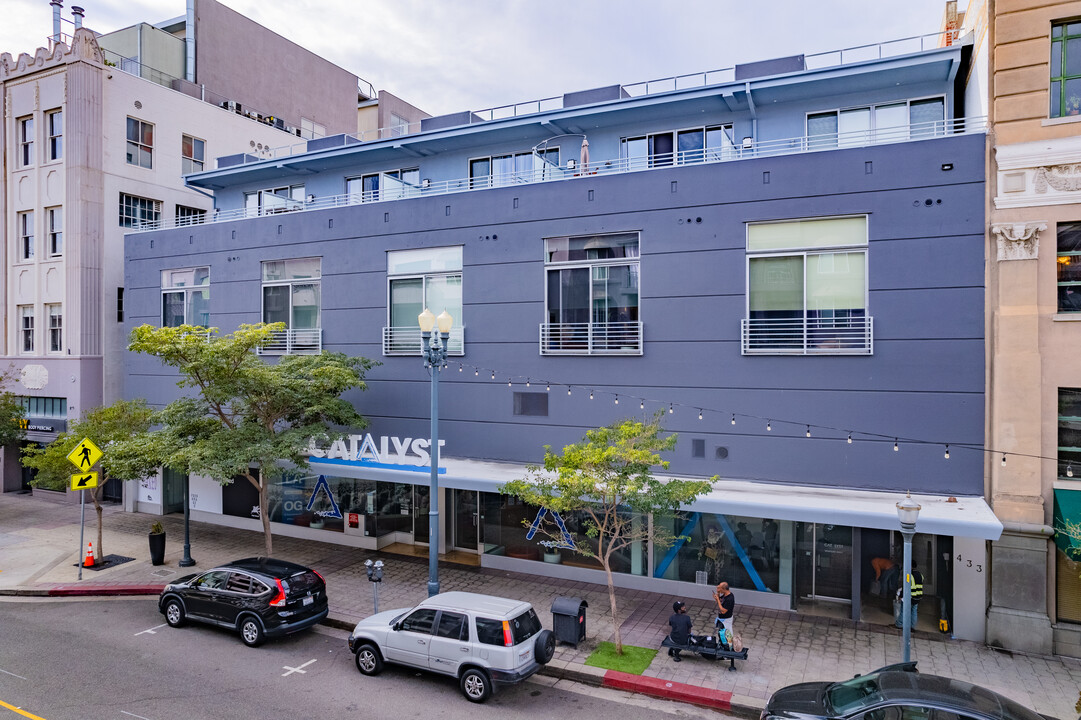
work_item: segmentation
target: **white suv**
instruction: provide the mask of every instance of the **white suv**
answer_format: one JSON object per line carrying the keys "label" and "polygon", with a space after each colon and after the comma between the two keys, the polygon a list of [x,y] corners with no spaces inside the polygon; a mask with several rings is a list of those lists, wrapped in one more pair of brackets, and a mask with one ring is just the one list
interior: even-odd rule
{"label": "white suv", "polygon": [[462,693],[472,702],[484,702],[492,693],[496,685],[517,683],[531,676],[552,659],[556,642],[551,631],[542,629],[540,621],[531,605],[522,601],[464,592],[447,592],[429,598],[414,608],[391,610],[368,617],[357,624],[349,637],[349,649],[354,653],[358,670],[365,675],[376,675],[381,671],[385,662],[429,670],[458,678]]}

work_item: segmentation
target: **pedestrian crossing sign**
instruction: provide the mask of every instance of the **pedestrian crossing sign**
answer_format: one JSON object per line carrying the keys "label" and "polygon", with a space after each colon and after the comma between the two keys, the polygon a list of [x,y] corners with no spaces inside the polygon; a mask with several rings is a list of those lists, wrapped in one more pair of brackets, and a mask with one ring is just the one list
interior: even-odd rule
{"label": "pedestrian crossing sign", "polygon": [[90,470],[100,459],[104,453],[88,438],[84,438],[67,456],[67,459],[81,471],[85,472]]}

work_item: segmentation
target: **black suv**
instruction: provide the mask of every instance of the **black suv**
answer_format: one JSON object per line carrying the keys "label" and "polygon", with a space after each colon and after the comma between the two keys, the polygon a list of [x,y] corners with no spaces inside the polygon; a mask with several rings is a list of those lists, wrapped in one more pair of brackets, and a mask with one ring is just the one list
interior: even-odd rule
{"label": "black suv", "polygon": [[280,636],[303,630],[323,620],[329,614],[325,581],[316,571],[291,562],[266,557],[256,557],[234,561],[200,574],[186,576],[166,586],[159,597],[159,608],[170,626],[179,627],[189,619],[236,630],[245,644],[253,648],[262,644],[266,638]]}

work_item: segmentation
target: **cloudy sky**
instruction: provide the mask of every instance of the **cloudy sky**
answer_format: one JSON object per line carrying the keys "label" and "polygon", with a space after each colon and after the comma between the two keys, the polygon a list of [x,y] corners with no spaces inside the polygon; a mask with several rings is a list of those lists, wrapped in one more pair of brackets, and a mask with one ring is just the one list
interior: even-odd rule
{"label": "cloudy sky", "polygon": [[[730,67],[735,64],[802,53],[809,54],[938,32],[946,0],[761,0],[755,4],[730,0],[552,0],[540,2],[525,0],[293,0],[284,3],[261,0],[224,0],[224,4],[369,81],[377,89],[387,90],[433,114],[484,109],[612,84],[623,84]],[[65,0],[64,17],[69,19],[73,3],[86,9],[86,26],[104,33],[142,21],[157,22],[184,14],[186,0]],[[0,52],[31,52],[51,34],[51,9],[47,0],[0,0]]]}

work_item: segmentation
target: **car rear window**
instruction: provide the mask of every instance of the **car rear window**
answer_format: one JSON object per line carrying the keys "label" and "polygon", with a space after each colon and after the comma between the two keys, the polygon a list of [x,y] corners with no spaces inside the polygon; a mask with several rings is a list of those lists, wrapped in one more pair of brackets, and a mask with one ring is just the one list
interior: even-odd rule
{"label": "car rear window", "polygon": [[282,581],[286,588],[287,592],[296,593],[314,592],[322,587],[323,583],[317,574],[310,570],[297,573]]}
{"label": "car rear window", "polygon": [[538,634],[541,630],[541,623],[534,610],[531,608],[510,622],[515,645],[519,644]]}

